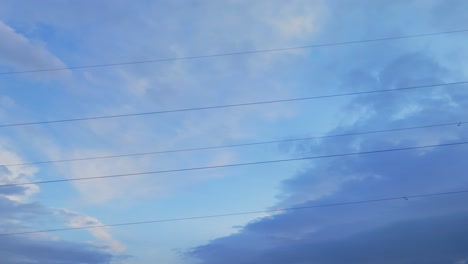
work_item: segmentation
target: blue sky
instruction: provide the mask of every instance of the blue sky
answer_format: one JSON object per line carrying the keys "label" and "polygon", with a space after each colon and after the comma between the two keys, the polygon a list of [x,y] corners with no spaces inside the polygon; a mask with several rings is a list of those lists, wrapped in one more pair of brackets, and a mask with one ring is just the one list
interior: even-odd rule
{"label": "blue sky", "polygon": [[[0,3],[0,72],[21,71],[247,51],[467,29],[466,0],[387,0],[197,1],[6,1]],[[467,49],[468,32],[444,35],[269,53],[155,63],[22,74],[0,75],[0,124],[7,124],[229,104],[463,81],[468,81]],[[441,263],[468,264],[467,195],[446,196],[265,214],[259,214],[131,226],[0,237],[0,261],[7,264],[32,263],[122,263],[127,264],[172,263],[178,264],[251,263]],[[468,189],[468,180],[466,176],[468,147],[456,146],[328,159],[73,182],[46,184],[0,189],[0,233],[197,216],[341,202]],[[0,164],[7,164],[209,146],[465,121],[468,108],[467,84],[422,89],[305,101],[88,121],[0,128]],[[466,141],[467,125],[462,125],[277,144],[99,160],[0,167],[0,184],[185,168],[458,142]]]}

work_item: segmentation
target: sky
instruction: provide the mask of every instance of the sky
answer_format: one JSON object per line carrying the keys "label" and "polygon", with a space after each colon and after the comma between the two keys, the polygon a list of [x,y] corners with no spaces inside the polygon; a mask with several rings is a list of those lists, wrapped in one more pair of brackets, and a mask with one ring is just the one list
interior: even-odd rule
{"label": "sky", "polygon": [[[468,142],[468,84],[437,85],[468,81],[468,32],[331,46],[183,60],[70,69],[74,67],[222,54],[463,30],[467,30],[466,0],[323,0],[123,1],[3,0],[0,7],[0,185],[25,183],[29,185],[0,186],[0,262],[6,264],[41,263],[66,264],[138,264],[161,263],[187,264],[314,263],[468,264],[468,192],[414,198],[410,196],[468,191],[467,162]],[[298,101],[69,122],[7,126],[14,124],[192,108],[432,85],[439,86]],[[440,126],[268,144],[103,159],[47,163],[35,162],[228,145],[435,125]],[[37,182],[267,161],[416,147],[442,144],[447,146],[273,163],[52,183]],[[247,212],[258,213],[147,224],[45,232],[36,231]],[[332,204],[338,205],[295,210],[280,209]],[[394,197],[398,199],[364,203],[342,204]],[[64,70],[23,73],[29,71],[58,68]],[[5,234],[30,231],[34,233],[10,235]]]}

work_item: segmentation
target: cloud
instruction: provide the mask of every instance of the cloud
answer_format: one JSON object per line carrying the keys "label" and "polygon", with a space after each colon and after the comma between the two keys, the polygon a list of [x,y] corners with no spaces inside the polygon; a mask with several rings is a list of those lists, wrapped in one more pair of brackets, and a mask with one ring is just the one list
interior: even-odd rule
{"label": "cloud", "polygon": [[31,223],[35,220],[42,218],[46,218],[50,212],[42,205],[38,203],[20,203],[9,199],[3,196],[0,196],[0,210],[1,214],[0,219],[0,230],[5,233],[10,232],[14,228],[24,228],[27,222],[23,223],[26,218]]}
{"label": "cloud", "polygon": [[[468,219],[468,211],[464,211],[454,214],[403,221],[399,221],[376,228],[337,238],[317,240],[318,235],[312,232],[297,239],[289,238],[275,239],[274,235],[283,227],[276,226],[276,229],[268,229],[271,231],[269,240],[259,241],[255,239],[255,233],[260,233],[259,228],[249,228],[250,235],[245,233],[214,241],[209,245],[196,248],[191,254],[197,257],[202,257],[202,264],[215,263],[224,259],[223,263],[290,263],[294,264],[305,263],[321,263],[325,264],[346,263],[394,263],[403,264],[429,262],[437,264],[463,262],[468,256],[466,250],[468,229],[465,223]],[[269,249],[264,250],[265,246],[261,242],[269,244]]]}
{"label": "cloud", "polygon": [[7,66],[12,67],[16,70],[20,71],[27,70],[31,70],[47,68],[62,68],[66,66],[61,60],[47,50],[44,44],[32,41],[24,36],[18,33],[12,28],[5,24],[4,22],[0,21],[0,38],[3,40],[0,44],[0,63]]}
{"label": "cloud", "polygon": [[107,264],[112,262],[112,255],[108,253],[103,252],[100,248],[90,245],[65,241],[43,240],[39,240],[31,238],[18,236],[13,237],[5,237],[0,236],[0,253],[2,257],[2,263],[7,264],[43,263],[64,264]]}
{"label": "cloud", "polygon": [[[38,263],[76,264],[80,263],[99,264],[110,263],[113,258],[113,254],[107,253],[106,247],[93,245],[86,243],[72,242],[50,237],[44,234],[32,234],[30,235],[18,235],[6,236],[0,235],[0,252],[2,263],[9,264]],[[30,230],[34,223],[47,224],[58,222],[52,210],[39,203],[22,203],[0,196],[0,233],[10,233],[19,230]]]}
{"label": "cloud", "polygon": [[[216,239],[205,245],[194,248],[188,255],[199,259],[204,264],[218,263],[222,260],[226,263],[342,263],[346,262],[367,263],[407,263],[424,262],[430,259],[435,263],[453,263],[467,258],[466,251],[468,230],[465,224],[468,214],[465,207],[465,194],[450,196],[370,204],[342,206],[287,212],[258,220],[246,225],[236,234]],[[282,200],[278,206],[305,206],[353,201],[446,191],[465,190],[468,186],[468,180],[465,176],[468,148],[460,146],[420,151],[414,151],[342,158],[319,162],[298,174],[293,178],[284,182]],[[388,142],[382,141],[377,145],[378,137],[363,142],[370,150],[384,146],[389,147]],[[335,144],[325,143],[321,147],[336,148]]]}
{"label": "cloud", "polygon": [[[44,37],[41,30],[48,26],[55,36],[62,36],[66,39],[86,34],[87,42],[77,41],[79,47],[59,43],[56,38],[46,39],[52,50],[67,54],[67,62],[77,65],[108,61],[127,61],[154,58],[161,58],[288,46],[307,40],[316,34],[320,11],[321,1],[303,8],[308,1],[296,0],[287,2],[276,1],[273,5],[270,1],[213,3],[206,5],[195,3],[186,9],[186,4],[177,3],[165,4],[129,5],[143,16],[128,16],[128,1],[119,1],[105,8],[106,12],[96,17],[75,15],[93,13],[96,9],[95,3],[85,3],[66,5],[51,2],[48,8],[26,6],[16,18],[13,6],[6,7],[2,13],[12,25],[26,25],[33,36]],[[179,108],[183,106],[198,106],[234,103],[288,97],[293,95],[292,89],[271,78],[276,75],[278,63],[282,60],[288,61],[305,57],[305,53],[287,52],[248,56],[227,57],[219,60],[182,61],[100,69],[78,70],[74,92],[83,94],[84,109],[64,107],[64,111],[77,111],[72,115],[116,114]],[[197,141],[202,145],[215,145],[238,140],[250,139],[260,134],[258,130],[265,124],[272,124],[295,116],[295,108],[282,105],[271,105],[257,108],[230,109],[165,116],[108,120],[85,123],[76,129],[67,130],[38,152],[49,159],[74,157],[106,153],[121,153],[144,150],[180,148]],[[149,193],[159,196],[187,186],[177,178],[149,181],[147,177],[137,177],[122,183],[100,184],[75,183],[84,201],[103,204],[125,196],[128,201]],[[168,158],[154,156],[142,162],[132,159],[128,161],[76,163],[67,168],[56,170],[68,177],[93,176],[136,171],[154,170],[159,164],[185,167],[205,165],[218,158],[216,153],[200,162],[196,159],[179,159],[175,162]],[[60,155],[46,155],[57,143]],[[148,21],[143,14],[150,14],[159,21]],[[96,137],[103,137],[99,146],[107,146],[96,149]],[[40,142],[34,147],[38,149],[45,145],[44,140],[34,139]],[[17,36],[27,43],[32,42],[24,36]],[[76,138],[83,139],[73,145],[64,142],[76,142]],[[243,10],[249,10],[242,20]],[[10,29],[10,34],[20,35]],[[57,9],[61,10],[60,14],[53,13]]]}
{"label": "cloud", "polygon": [[[8,14],[9,25],[32,23],[41,30],[50,27],[55,39],[44,33],[47,47],[35,42],[29,32],[22,34],[3,24],[3,34],[34,54],[37,66],[57,64],[51,51],[67,55],[67,62],[74,65],[210,54],[362,39],[440,30],[446,30],[447,21],[428,23],[427,15],[439,8],[424,1],[299,1],[230,1],[205,5],[193,1],[182,8],[177,4],[148,3],[137,5],[118,0],[111,5],[83,2],[72,4],[52,2],[47,5],[26,5],[19,11]],[[337,90],[349,92],[458,80],[457,66],[447,57],[448,63],[442,63],[443,51],[455,53],[458,60],[463,60],[462,48],[453,48],[452,35],[440,40],[426,38],[324,48],[302,51],[227,57],[216,59],[139,65],[81,71],[84,78],[76,81],[80,96],[64,95],[56,99],[64,102],[62,109],[73,115],[115,114],[218,104],[223,104],[332,93]],[[350,99],[307,102],[302,105],[276,105],[238,109],[177,114],[152,118],[107,120],[60,127],[60,131],[47,127],[62,155],[46,158],[57,159],[219,144],[273,137],[311,130],[322,130],[336,133],[460,120],[466,112],[467,98],[462,89],[440,88],[416,92],[394,93],[360,97],[348,103]],[[306,212],[285,213],[263,218],[246,226],[237,234],[216,240],[195,250],[193,254],[206,263],[243,262],[270,263],[272,255],[284,260],[299,255],[298,263],[317,257],[300,245],[313,245],[324,250],[343,249],[342,245],[362,234],[410,224],[408,219],[424,223],[436,218],[432,210],[455,220],[454,211],[464,208],[460,201],[442,199],[420,203],[416,201],[361,209],[354,207]],[[311,162],[282,184],[277,206],[300,205],[371,198],[403,192],[424,192],[455,189],[465,184],[463,159],[467,154],[463,148],[449,148]],[[246,150],[242,155],[216,152],[205,158],[200,153],[176,156],[156,156],[134,159],[69,164],[52,171],[65,177],[82,177],[237,162],[240,158],[267,159],[267,151],[260,154]],[[116,206],[113,210],[120,211],[124,202],[158,207],[154,199],[140,199],[146,194],[156,198],[185,186],[190,181],[173,174],[168,176],[124,178],[118,180],[78,182],[73,184],[81,195],[81,200]],[[283,154],[297,156],[365,150],[454,141],[461,139],[466,129],[462,127],[423,133],[387,134],[288,145],[291,151]],[[99,219],[63,208],[60,213],[71,227],[87,223],[100,223]],[[103,229],[91,233],[100,244],[107,244],[101,251],[119,251],[120,245]],[[40,141],[36,148],[48,153],[55,145],[26,133],[20,142]],[[26,68],[25,58],[14,52],[4,58],[11,67]],[[16,207],[28,206],[47,215],[49,211],[42,205],[17,200]],[[4,196],[25,195],[24,188],[3,189]],[[139,210],[150,218],[163,212]],[[203,175],[189,174],[191,179],[216,178]],[[69,100],[80,101],[79,107],[68,107]],[[52,110],[43,116],[59,116]],[[296,117],[299,121],[292,125],[287,122]],[[376,242],[369,238],[361,244]],[[17,174],[5,170],[4,175]],[[327,261],[334,261],[329,253]]]}
{"label": "cloud", "polygon": [[[71,263],[109,263],[125,250],[125,246],[111,236],[109,232],[102,228],[88,230],[99,242],[86,243],[80,242],[71,242],[52,237],[46,234],[40,234],[5,236],[0,235],[0,249],[1,261],[6,264],[39,263],[55,263],[60,264]],[[0,187],[0,233],[8,233],[35,230],[47,229],[47,226],[59,225],[63,218],[69,227],[77,227],[85,225],[98,225],[102,224],[98,219],[66,209],[51,208],[37,202],[29,202],[39,190],[39,186],[33,185],[22,186]],[[0,167],[0,184],[34,181],[38,169],[32,166]],[[8,148],[8,144],[1,144],[0,149],[0,158],[6,164],[15,164],[24,162],[21,158]]]}
{"label": "cloud", "polygon": [[[215,239],[206,244],[194,248],[185,255],[195,258],[202,264],[227,263],[290,263],[294,264],[311,263],[333,264],[338,263],[396,263],[400,264],[419,263],[464,263],[468,258],[466,251],[468,240],[466,194],[378,203],[321,208],[285,212],[251,222],[233,234]],[[312,161],[282,183],[277,203],[273,208],[289,206],[304,206],[449,191],[466,190],[468,186],[466,159],[468,151],[467,145],[419,150],[354,156]],[[323,51],[331,68],[323,65],[317,67],[316,80],[335,80],[334,85],[345,91],[375,90],[453,81],[467,79],[456,66],[445,63],[443,54],[461,51],[455,46],[433,42],[421,45],[416,41],[408,45],[401,43],[384,43],[379,46],[357,47],[352,54],[336,49],[331,52]],[[459,121],[464,120],[468,96],[465,85],[355,97],[341,106],[341,113],[336,116],[337,127],[328,132],[333,134]],[[281,147],[293,156],[309,156],[385,149],[465,141],[467,133],[466,126],[455,126],[448,127],[328,139],[290,144]],[[367,13],[375,8],[396,10],[404,1],[397,1],[387,4],[365,1],[370,5],[365,9],[349,1],[336,8],[336,2],[329,1],[333,17],[337,19],[326,24],[329,32],[340,32],[339,26],[350,17],[345,12]],[[350,35],[374,32],[376,26],[364,14],[361,20],[355,22],[356,30],[345,27]],[[391,22],[389,31],[404,27]],[[411,17],[404,17],[401,21],[412,21]],[[409,3],[412,8],[419,5],[414,2]],[[427,4],[428,11],[436,7]],[[386,28],[384,21],[380,29]]]}
{"label": "cloud", "polygon": [[[93,217],[85,215],[65,209],[58,209],[54,211],[59,215],[65,217],[68,226],[74,228],[86,226],[93,226],[104,225],[99,220]],[[126,247],[121,243],[112,237],[106,228],[94,228],[90,229],[87,229],[92,235],[100,241],[107,247],[108,247],[110,252],[115,253],[120,253],[125,251]]]}
{"label": "cloud", "polygon": [[[10,167],[0,166],[0,184],[9,184],[21,182],[30,182],[35,175],[38,171],[38,169],[34,167],[30,166],[14,166]],[[36,185],[25,185],[27,186],[4,187],[0,189],[0,194],[2,194],[6,197],[13,200],[18,201],[24,201],[28,199],[33,195],[39,192],[40,188]],[[18,164],[23,162],[23,160],[11,150],[11,144],[8,144],[2,140],[0,144],[0,159],[3,164]]]}
{"label": "cloud", "polygon": [[[45,39],[51,34],[64,37],[48,38],[49,50],[67,54],[67,62],[75,65],[111,61],[128,61],[152,58],[178,57],[217,53],[289,46],[308,41],[317,33],[319,27],[322,1],[295,0],[286,2],[282,1],[234,2],[202,4],[197,2],[190,5],[175,2],[170,4],[152,3],[132,5],[125,1],[119,1],[104,8],[106,12],[97,16],[88,16],[99,9],[94,2],[65,5],[58,3],[49,3],[48,7],[28,5],[15,17],[15,7],[9,2],[0,12],[11,25],[22,25],[30,35]],[[234,103],[292,97],[295,90],[270,76],[277,76],[283,71],[276,66],[282,62],[291,63],[297,59],[306,57],[306,52],[283,52],[250,56],[225,57],[221,59],[184,61],[96,69],[78,71],[74,92],[85,94],[80,101],[85,102],[85,109],[64,106],[65,111],[76,111],[76,115],[115,114],[178,108],[182,106],[198,106]],[[109,120],[85,123],[79,128],[69,130],[47,144],[47,149],[37,151],[52,159],[91,155],[102,153],[121,153],[144,150],[180,148],[197,141],[202,145],[216,145],[237,140],[247,140],[259,135],[264,124],[274,124],[282,120],[294,117],[296,108],[284,105],[269,105],[265,107],[211,111],[165,116]],[[181,189],[185,184],[175,177],[149,181],[148,177],[135,177],[134,181],[126,180],[109,184],[75,183],[84,201],[102,204],[116,199],[137,200],[143,194],[165,195]],[[205,165],[218,158],[216,153],[204,160],[185,159],[174,162],[161,156],[149,158],[142,162],[134,161],[76,163],[65,169],[58,168],[59,173],[68,177],[93,176],[136,171],[154,170],[160,164],[186,167]],[[83,139],[73,147],[66,143],[60,155],[47,155],[46,151],[62,143],[77,138]],[[87,42],[76,40],[79,45],[68,43],[70,37],[87,35]],[[96,147],[96,137],[103,137],[105,142],[106,149]],[[142,15],[136,17],[128,14],[129,6]],[[41,140],[34,148],[40,148],[45,143]],[[33,43],[22,35],[23,42]],[[146,19],[149,13],[155,20]],[[59,39],[67,39],[66,46]],[[10,29],[11,34],[21,35]],[[44,33],[45,28],[51,30]]]}
{"label": "cloud", "polygon": [[2,195],[8,197],[12,197],[26,193],[27,187],[19,186],[10,186],[8,187],[2,187],[0,190],[0,195]]}

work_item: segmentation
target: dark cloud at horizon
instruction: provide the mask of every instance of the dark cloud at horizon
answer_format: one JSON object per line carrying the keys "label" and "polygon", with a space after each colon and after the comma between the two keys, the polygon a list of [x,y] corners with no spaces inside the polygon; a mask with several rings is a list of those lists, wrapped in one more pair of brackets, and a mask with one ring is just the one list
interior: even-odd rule
{"label": "dark cloud at horizon", "polygon": [[1,263],[6,264],[39,263],[64,264],[102,264],[111,263],[112,255],[103,251],[103,249],[89,244],[69,242],[61,240],[53,241],[55,240],[33,239],[22,236],[2,236],[0,240],[1,247],[0,252]]}
{"label": "dark cloud at horizon", "polygon": [[349,235],[334,237],[321,240],[317,238],[325,234],[312,232],[295,237],[275,237],[275,231],[268,233],[263,233],[265,240],[256,239],[255,234],[261,234],[260,225],[250,228],[247,232],[216,240],[207,245],[196,248],[190,253],[193,257],[201,258],[201,263],[215,263],[223,260],[223,263],[272,263],[322,263],[326,264],[345,263],[393,263],[404,264],[424,262],[437,264],[450,263],[466,263],[468,256],[467,250],[468,240],[468,227],[466,223],[468,219],[468,210],[454,214],[401,221],[397,221],[383,226],[367,228]]}
{"label": "dark cloud at horizon", "polygon": [[[186,254],[197,259],[201,264],[230,263],[242,264],[259,263],[289,263],[293,264],[312,263],[330,264],[341,263],[352,263],[407,264],[411,263],[458,264],[468,263],[468,222],[467,194],[455,195],[358,205],[342,206],[287,212],[258,220],[248,224],[234,234],[213,240],[205,245],[194,248]],[[467,164],[468,146],[454,146],[429,149],[356,156],[313,161],[282,184],[278,196],[278,207],[335,203],[409,195],[462,190],[468,189]],[[359,49],[353,54],[328,54],[330,63],[335,63],[333,70],[321,70],[313,76],[317,79],[336,79],[341,90],[349,91],[387,89],[464,80],[465,76],[457,64],[447,64],[442,55],[457,51],[456,42],[443,44],[436,39],[433,45],[427,44],[420,45],[388,44]],[[436,88],[356,97],[344,107],[340,123],[330,134],[460,121],[466,120],[468,101],[467,84]],[[283,145],[280,149],[296,156],[305,156],[385,149],[465,141],[468,130],[465,125],[449,127],[328,139],[318,141]],[[407,20],[412,20],[408,10],[402,9],[404,2],[411,6],[423,3],[403,1],[387,2],[367,1],[370,5],[367,10],[352,4],[357,1],[351,1],[344,5],[350,8],[331,9],[331,15],[338,19],[328,25],[330,32],[348,18],[345,12],[366,13],[378,6],[383,13],[378,15],[385,17],[397,13]],[[446,12],[457,7],[438,2],[425,9],[424,19],[433,23],[432,16],[440,13],[443,6]],[[365,29],[356,27],[355,31],[360,32],[367,30],[373,33],[375,24],[369,23],[370,17],[360,17],[356,23],[365,25]],[[378,25],[392,32],[401,32],[405,24],[386,25],[394,21],[384,21]],[[433,54],[434,46],[445,52]],[[463,53],[456,61],[467,54]]]}
{"label": "dark cloud at horizon", "polygon": [[[468,233],[466,222],[468,211],[466,207],[467,194],[452,195],[359,205],[340,206],[329,208],[320,208],[286,213],[259,220],[245,226],[236,234],[211,241],[209,244],[195,248],[189,255],[201,259],[201,263],[218,263],[222,260],[226,263],[347,263],[407,263],[424,262],[430,259],[435,263],[456,263],[468,258]],[[396,154],[384,154],[367,158],[345,159],[331,162],[325,166],[305,171],[292,180],[285,183],[291,193],[306,199],[309,192],[313,194],[316,186],[327,186],[327,177],[337,179],[333,184],[339,184],[340,177],[352,177],[326,195],[317,199],[298,204],[298,206],[351,201],[466,189],[468,185],[466,174],[466,160],[468,149],[463,147],[432,150],[425,153],[415,151]],[[351,178],[357,174],[362,178]],[[421,254],[422,250],[429,253]]]}

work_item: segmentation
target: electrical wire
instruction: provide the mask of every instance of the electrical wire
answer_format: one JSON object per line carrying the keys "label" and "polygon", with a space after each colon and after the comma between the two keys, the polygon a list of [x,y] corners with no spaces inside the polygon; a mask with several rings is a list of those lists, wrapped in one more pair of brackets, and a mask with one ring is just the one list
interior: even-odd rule
{"label": "electrical wire", "polygon": [[188,60],[203,59],[221,57],[241,55],[257,54],[305,49],[332,46],[337,46],[354,44],[385,41],[403,39],[423,37],[451,34],[468,32],[468,29],[464,29],[460,30],[456,30],[419,34],[388,37],[371,39],[337,42],[291,47],[245,51],[225,53],[204,55],[171,58],[147,60],[124,62],[98,64],[64,67],[17,71],[0,72],[0,75],[11,75],[29,73],[49,72],[58,71],[71,70],[95,68],[129,65],[142,64]]}
{"label": "electrical wire", "polygon": [[1,184],[0,187],[7,187],[31,185],[46,184],[64,182],[78,181],[102,179],[117,178],[141,175],[159,174],[168,173],[190,171],[213,169],[221,168],[236,167],[256,165],[265,164],[269,164],[287,162],[308,160],[317,159],[340,157],[361,155],[390,152],[410,150],[431,148],[462,145],[468,144],[468,141],[464,142],[460,142],[441,144],[419,146],[379,150],[356,152],[316,156],[295,158],[274,160],[263,161],[243,163],[230,164],[210,166],[186,168],[154,171],[119,174],[100,176],[96,176],[76,178],[61,179],[19,183]]}
{"label": "electrical wire", "polygon": [[410,199],[443,196],[449,195],[464,194],[468,193],[468,190],[461,190],[459,191],[443,192],[414,195],[400,196],[354,201],[313,205],[307,206],[291,207],[274,209],[243,212],[220,214],[176,218],[130,222],[111,224],[94,225],[77,227],[61,228],[29,231],[23,231],[7,233],[0,233],[0,236],[5,236],[20,235],[42,233],[78,230],[99,228],[103,228],[124,226],[137,225],[182,221],[202,219],[236,216],[245,215],[260,214],[280,212],[301,210],[325,207],[329,207],[361,204],[382,202],[400,200],[408,201]]}
{"label": "electrical wire", "polygon": [[0,128],[11,127],[57,123],[72,122],[103,119],[118,118],[149,115],[194,111],[214,109],[238,107],[257,105],[278,103],[310,100],[358,95],[370,94],[388,92],[411,90],[444,86],[449,86],[463,84],[467,84],[468,81],[461,81],[455,82],[434,84],[415,86],[403,87],[391,89],[369,90],[369,91],[354,92],[337,94],[303,97],[284,99],[266,101],[262,101],[243,103],[221,105],[200,107],[166,110],[134,113],[114,115],[96,116],[90,117],[74,118],[45,121],[28,122],[22,123],[0,124]]}
{"label": "electrical wire", "polygon": [[0,166],[7,167],[30,165],[48,164],[55,163],[71,162],[117,158],[150,155],[170,153],[186,152],[195,151],[239,147],[280,143],[300,141],[330,138],[350,136],[371,134],[388,132],[392,132],[427,128],[431,128],[449,126],[460,126],[468,123],[468,121],[459,121],[461,122],[444,123],[407,127],[378,130],[348,133],[316,136],[299,138],[294,138],[279,140],[263,141],[257,142],[233,144],[213,146],[190,148],[144,152],[124,154],[89,157],[87,157],[64,159],[50,160],[27,162],[23,163],[7,164],[0,164]]}

